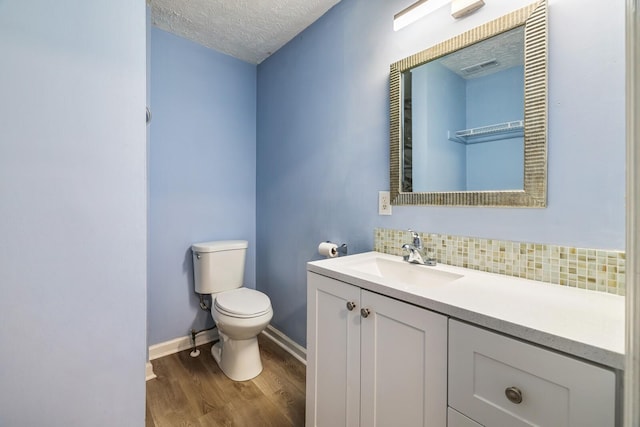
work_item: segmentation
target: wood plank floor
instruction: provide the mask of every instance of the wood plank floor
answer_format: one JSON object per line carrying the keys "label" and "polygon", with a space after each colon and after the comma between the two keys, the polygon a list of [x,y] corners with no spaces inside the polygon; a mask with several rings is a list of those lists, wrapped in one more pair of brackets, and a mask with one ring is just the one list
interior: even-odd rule
{"label": "wood plank floor", "polygon": [[154,360],[153,367],[157,378],[146,382],[146,427],[174,427],[178,426],[211,427],[223,426],[254,427],[268,426],[281,427],[304,427],[305,409],[305,366],[270,340],[260,334],[259,342],[264,370],[260,375],[252,380],[243,382],[235,382],[227,378],[221,371],[210,354],[211,343],[200,346],[200,357],[192,358],[189,350]]}

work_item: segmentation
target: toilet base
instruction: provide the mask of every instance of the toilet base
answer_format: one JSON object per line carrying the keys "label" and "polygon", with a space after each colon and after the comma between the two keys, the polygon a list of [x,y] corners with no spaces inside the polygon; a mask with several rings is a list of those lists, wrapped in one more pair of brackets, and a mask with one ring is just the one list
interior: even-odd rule
{"label": "toilet base", "polygon": [[212,346],[211,352],[214,359],[225,375],[235,381],[246,381],[254,378],[262,372],[263,367],[261,361],[257,337],[244,340],[232,340],[220,333],[220,341]]}

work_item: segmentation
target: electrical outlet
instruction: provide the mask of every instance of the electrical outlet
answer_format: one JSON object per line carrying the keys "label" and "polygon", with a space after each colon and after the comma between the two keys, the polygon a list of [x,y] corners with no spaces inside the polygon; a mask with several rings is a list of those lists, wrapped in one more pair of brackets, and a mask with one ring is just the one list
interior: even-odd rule
{"label": "electrical outlet", "polygon": [[388,191],[379,191],[379,199],[378,197],[379,205],[379,215],[392,215],[392,207],[390,203],[390,192]]}

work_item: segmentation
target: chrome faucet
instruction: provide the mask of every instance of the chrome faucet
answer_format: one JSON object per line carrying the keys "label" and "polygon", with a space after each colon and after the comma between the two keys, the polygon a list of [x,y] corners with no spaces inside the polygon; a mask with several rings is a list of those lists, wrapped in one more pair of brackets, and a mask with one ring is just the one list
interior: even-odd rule
{"label": "chrome faucet", "polygon": [[435,266],[437,262],[431,251],[424,247],[423,246],[421,238],[417,232],[409,230],[412,234],[413,242],[402,245],[403,251],[407,251],[409,253],[403,256],[404,261],[411,263],[430,266]]}

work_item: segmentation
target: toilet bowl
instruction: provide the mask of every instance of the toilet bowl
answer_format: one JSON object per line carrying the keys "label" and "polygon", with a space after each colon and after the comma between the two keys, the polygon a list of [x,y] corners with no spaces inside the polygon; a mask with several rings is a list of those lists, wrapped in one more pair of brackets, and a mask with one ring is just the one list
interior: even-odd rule
{"label": "toilet bowl", "polygon": [[246,288],[239,288],[212,296],[213,300],[211,312],[218,329],[220,341],[213,346],[211,352],[214,359],[225,374],[231,379],[237,381],[245,381],[253,378],[260,374],[263,369],[260,356],[257,335],[266,328],[273,316],[273,313],[269,298],[261,292]]}
{"label": "toilet bowl", "polygon": [[192,245],[195,287],[196,293],[212,295],[211,314],[218,329],[220,341],[213,346],[211,352],[214,359],[226,376],[235,381],[246,381],[259,375],[262,369],[257,336],[269,323],[273,316],[271,304],[268,296],[256,290],[243,287],[245,256],[248,242],[240,240],[199,243]]}

